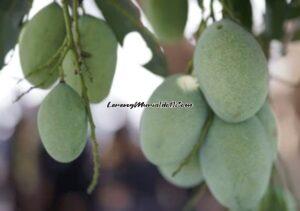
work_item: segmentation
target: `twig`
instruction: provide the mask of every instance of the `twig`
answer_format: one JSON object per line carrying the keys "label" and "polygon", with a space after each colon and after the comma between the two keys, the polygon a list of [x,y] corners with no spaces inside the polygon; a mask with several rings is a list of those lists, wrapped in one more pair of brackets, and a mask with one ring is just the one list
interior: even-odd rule
{"label": "twig", "polygon": [[212,19],[214,23],[216,21],[214,13],[214,9],[213,6],[214,0],[210,0],[210,16]]}
{"label": "twig", "polygon": [[[40,88],[41,86],[45,85],[52,75],[57,72],[54,72],[54,70],[56,70],[62,62],[64,58],[64,57],[66,54],[68,49],[66,47],[61,53],[61,57],[59,59],[56,63],[55,65],[50,72],[47,78],[37,85],[30,88],[26,91],[24,92],[15,99],[13,103],[16,103],[18,101],[27,94],[31,92],[32,90],[36,88]],[[62,79],[63,81],[63,76]]]}
{"label": "twig", "polygon": [[[36,69],[23,77],[26,78],[27,78],[39,72],[44,69],[49,68],[51,68],[51,66],[59,62],[56,61],[58,60],[62,57],[62,53],[65,48],[66,48],[67,44],[67,40],[65,39],[63,43],[59,49],[58,48],[57,52],[46,62],[47,63],[40,66]],[[16,82],[19,83],[19,82],[20,81]],[[52,70],[54,69],[53,67]]]}
{"label": "twig", "polygon": [[29,93],[34,89],[38,88],[38,86],[33,86],[31,87],[27,90],[18,96],[13,102],[14,103],[18,102],[19,100],[27,94]]}
{"label": "twig", "polygon": [[[83,75],[81,71],[80,60],[80,50],[77,49],[80,47],[79,43],[79,39],[78,39],[75,44],[73,33],[71,29],[71,24],[70,15],[68,9],[68,0],[63,0],[63,8],[67,34],[70,48],[75,52],[75,63],[77,70],[78,68],[82,87],[82,97],[85,103],[85,106],[88,118],[91,131],[91,139],[93,151],[93,166],[94,164],[93,173],[93,177],[91,182],[87,190],[87,191],[90,195],[95,188],[96,187],[99,175],[99,153],[98,144],[96,140],[95,130],[95,126],[91,111],[91,109],[89,103],[89,98],[87,92],[87,87],[85,83]],[[78,15],[77,11],[78,7],[78,0],[73,0],[73,17],[75,24],[76,30],[75,28],[75,33],[79,32],[78,27]],[[79,34],[77,34],[78,38]]]}

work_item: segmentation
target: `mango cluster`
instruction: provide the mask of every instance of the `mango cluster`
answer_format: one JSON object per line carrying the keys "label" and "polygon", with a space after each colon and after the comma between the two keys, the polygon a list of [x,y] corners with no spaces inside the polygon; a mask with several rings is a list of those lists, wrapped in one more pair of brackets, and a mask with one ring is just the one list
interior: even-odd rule
{"label": "mango cluster", "polygon": [[[115,71],[117,58],[117,41],[110,27],[103,21],[94,17],[87,15],[80,16],[78,21],[79,37],[73,39],[79,39],[83,57],[80,63],[83,67],[79,69],[75,65],[78,59],[70,46],[66,45],[67,40],[65,20],[63,10],[59,4],[55,3],[51,3],[36,14],[23,28],[19,38],[19,52],[22,69],[25,77],[34,87],[44,89],[54,87],[42,102],[38,114],[38,127],[41,139],[44,146],[49,155],[59,162],[70,162],[77,158],[81,153],[86,145],[88,120],[86,107],[87,102],[83,98],[84,89],[86,89],[89,103],[98,103],[108,96],[110,90]],[[61,54],[65,49],[63,48],[67,48],[66,54],[62,58]],[[55,85],[61,75],[63,72],[63,81],[60,77],[59,83]],[[81,74],[86,87],[82,87]]]}
{"label": "mango cluster", "polygon": [[[191,108],[153,108],[149,107],[144,110],[141,122],[141,146],[145,156],[150,162],[156,165],[164,178],[175,185],[187,188],[194,187],[205,182],[212,193],[220,203],[231,210],[255,210],[266,193],[269,183],[273,163],[276,159],[277,149],[277,138],[275,118],[267,101],[268,84],[267,61],[259,45],[252,35],[231,20],[224,19],[209,26],[202,34],[197,43],[193,61],[195,75],[186,75],[180,74],[167,77],[163,83],[155,90],[150,98],[148,103],[156,103],[160,101],[180,101],[194,104]],[[175,172],[181,164],[182,166],[179,172]]]}

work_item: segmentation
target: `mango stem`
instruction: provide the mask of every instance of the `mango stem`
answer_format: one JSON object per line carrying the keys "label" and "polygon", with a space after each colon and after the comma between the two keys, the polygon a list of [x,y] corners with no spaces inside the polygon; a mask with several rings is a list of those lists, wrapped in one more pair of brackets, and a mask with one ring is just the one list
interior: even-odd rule
{"label": "mango stem", "polygon": [[189,163],[189,162],[196,153],[199,153],[200,148],[201,148],[204,143],[208,132],[213,120],[214,115],[212,111],[209,109],[207,118],[203,127],[201,131],[200,137],[198,142],[195,144],[192,150],[188,156],[182,161],[176,170],[172,173],[172,177],[176,176],[176,174],[180,172],[183,167]]}
{"label": "mango stem", "polygon": [[[81,57],[80,52],[81,52],[79,43],[79,39],[77,38],[75,44],[73,33],[71,29],[71,20],[68,8],[68,1],[70,0],[64,0],[62,1],[63,5],[63,8],[65,21],[68,40],[69,44],[69,48],[73,50],[75,53],[75,57],[76,63],[75,61],[76,68],[79,72],[82,88],[82,98],[85,104],[86,111],[90,127],[91,133],[91,138],[93,154],[93,177],[91,182],[87,190],[87,193],[91,194],[95,188],[97,184],[99,175],[99,151],[98,147],[99,147],[96,139],[95,126],[90,106],[90,101],[87,92],[87,88],[83,75],[81,71],[80,58]],[[78,7],[78,0],[73,0],[73,19],[75,23],[75,33],[79,32],[78,27],[78,15],[77,11]],[[77,36],[78,38],[79,34],[76,34]]]}

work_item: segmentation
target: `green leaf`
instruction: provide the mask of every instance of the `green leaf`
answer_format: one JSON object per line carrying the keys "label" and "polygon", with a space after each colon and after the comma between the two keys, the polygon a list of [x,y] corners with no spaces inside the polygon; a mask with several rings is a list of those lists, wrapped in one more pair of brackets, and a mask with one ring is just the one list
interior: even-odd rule
{"label": "green leaf", "polygon": [[98,5],[102,12],[106,20],[111,27],[115,34],[118,40],[122,46],[124,38],[129,32],[135,31],[139,32],[146,42],[148,46],[151,50],[153,55],[151,60],[144,66],[152,72],[158,75],[163,76],[167,76],[167,66],[165,58],[161,48],[157,42],[154,36],[142,23],[140,19],[140,13],[137,7],[129,0],[96,0],[96,4]]}
{"label": "green leaf", "polygon": [[300,1],[298,0],[292,0],[288,5],[286,16],[287,16],[287,19],[291,19],[295,18],[300,17]]}
{"label": "green leaf", "polygon": [[17,41],[20,30],[22,24],[22,20],[24,16],[28,11],[30,7],[31,3],[29,0],[1,0],[0,3],[0,70],[4,64],[4,58],[8,51],[14,47]]}
{"label": "green leaf", "polygon": [[202,11],[204,9],[203,0],[198,0],[199,7],[200,7]]}
{"label": "green leaf", "polygon": [[235,19],[239,20],[239,21],[241,24],[242,25],[250,31],[252,31],[252,9],[250,0],[229,0],[228,3],[229,6],[232,11],[230,12],[234,15]]}
{"label": "green leaf", "polygon": [[283,38],[284,32],[283,27],[286,16],[287,6],[287,2],[284,0],[275,0],[277,1],[271,0],[266,0],[266,10],[265,19],[266,31],[266,35],[271,39],[276,39],[280,40]]}

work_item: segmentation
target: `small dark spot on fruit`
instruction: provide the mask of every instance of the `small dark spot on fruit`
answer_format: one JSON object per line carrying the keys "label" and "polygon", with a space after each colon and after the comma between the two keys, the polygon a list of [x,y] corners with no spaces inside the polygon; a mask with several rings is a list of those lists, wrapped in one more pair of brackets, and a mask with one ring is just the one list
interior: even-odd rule
{"label": "small dark spot on fruit", "polygon": [[236,118],[238,118],[242,115],[240,114],[242,113],[239,112],[235,113],[233,117]]}

